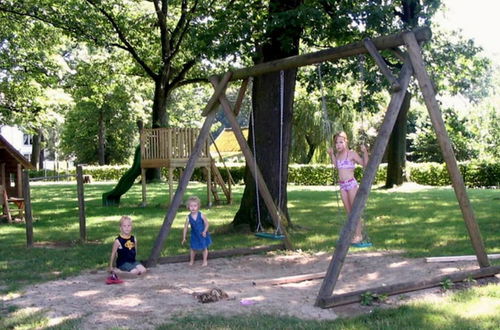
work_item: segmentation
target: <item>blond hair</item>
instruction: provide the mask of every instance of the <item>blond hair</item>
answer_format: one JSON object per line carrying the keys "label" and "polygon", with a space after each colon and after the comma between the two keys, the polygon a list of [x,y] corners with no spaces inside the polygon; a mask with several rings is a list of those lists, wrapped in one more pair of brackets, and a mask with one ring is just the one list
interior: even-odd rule
{"label": "blond hair", "polygon": [[123,215],[120,219],[120,225],[122,225],[124,221],[128,221],[132,222],[132,221],[131,217],[127,215]]}
{"label": "blond hair", "polygon": [[335,143],[337,139],[338,137],[339,139],[339,137],[344,139],[347,145],[349,140],[347,134],[343,131],[339,131],[341,132],[336,133],[334,136],[333,142]]}
{"label": "blond hair", "polygon": [[192,202],[197,203],[198,207],[202,206],[201,205],[201,201],[199,197],[195,196],[191,196],[187,199],[186,206],[188,208],[189,208],[189,204]]}

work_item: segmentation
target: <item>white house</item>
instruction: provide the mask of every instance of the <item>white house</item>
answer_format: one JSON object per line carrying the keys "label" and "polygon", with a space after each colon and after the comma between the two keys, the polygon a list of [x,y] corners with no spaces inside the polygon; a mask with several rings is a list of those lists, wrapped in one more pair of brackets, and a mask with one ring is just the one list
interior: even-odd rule
{"label": "white house", "polygon": [[32,150],[32,136],[28,134],[23,133],[19,128],[5,125],[0,125],[0,134],[18,151],[30,162]]}

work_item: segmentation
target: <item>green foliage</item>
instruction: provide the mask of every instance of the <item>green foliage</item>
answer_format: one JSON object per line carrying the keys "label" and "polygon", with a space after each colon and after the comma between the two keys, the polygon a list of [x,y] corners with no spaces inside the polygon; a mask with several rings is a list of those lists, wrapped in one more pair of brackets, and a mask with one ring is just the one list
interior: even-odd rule
{"label": "green foliage", "polygon": [[360,304],[366,306],[371,306],[375,303],[379,303],[383,302],[388,299],[386,298],[389,297],[385,294],[382,294],[374,293],[370,291],[365,292],[361,294],[361,299]]}
{"label": "green foliage", "polygon": [[[455,156],[458,161],[462,161],[471,160],[477,158],[479,151],[478,146],[476,142],[477,138],[470,128],[470,122],[467,117],[461,117],[452,109],[444,109],[443,114],[446,129],[450,138]],[[426,113],[421,113],[421,117],[416,120],[415,126],[411,129],[415,132],[408,135],[411,142],[409,149],[410,156],[408,157],[411,161],[422,162],[443,162],[442,152],[439,146],[435,132]]]}
{"label": "green foliage", "polygon": [[[332,169],[332,165],[289,165],[289,173],[288,182],[300,185],[330,185],[333,183],[338,181],[337,176],[337,169]],[[376,174],[375,182],[381,182],[385,179],[386,171],[386,165],[382,164]],[[363,170],[361,167],[356,167],[355,172],[355,176],[358,181],[362,180]]]}
{"label": "green foliage", "polygon": [[445,291],[449,290],[453,288],[455,284],[454,283],[451,279],[447,278],[445,279],[439,283],[442,289]]}
{"label": "green foliage", "polygon": [[[463,162],[459,163],[459,168],[464,179],[465,184],[470,187],[492,187],[500,185],[500,163],[489,161],[472,161],[470,162]],[[445,164],[439,163],[407,163],[407,172],[409,172],[409,177],[410,181],[423,185],[442,186],[452,184]]]}

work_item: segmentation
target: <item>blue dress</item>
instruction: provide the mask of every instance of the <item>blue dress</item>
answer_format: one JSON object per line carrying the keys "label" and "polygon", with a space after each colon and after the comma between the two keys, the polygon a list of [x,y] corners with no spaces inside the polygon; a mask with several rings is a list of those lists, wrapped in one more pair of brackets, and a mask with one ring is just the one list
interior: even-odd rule
{"label": "blue dress", "polygon": [[188,214],[188,217],[191,229],[190,240],[190,248],[194,250],[203,250],[207,248],[212,242],[210,235],[208,232],[204,238],[202,235],[203,230],[204,232],[205,226],[204,222],[202,218],[201,212],[198,212],[197,218],[195,219],[192,218],[191,214]]}

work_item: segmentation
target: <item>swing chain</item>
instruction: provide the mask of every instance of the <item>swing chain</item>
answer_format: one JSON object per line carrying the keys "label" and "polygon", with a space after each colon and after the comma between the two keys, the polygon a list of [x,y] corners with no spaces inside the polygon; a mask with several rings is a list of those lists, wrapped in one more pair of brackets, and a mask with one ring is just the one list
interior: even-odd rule
{"label": "swing chain", "polygon": [[359,75],[361,83],[360,92],[360,105],[361,127],[361,137],[360,139],[362,144],[365,144],[366,142],[365,125],[364,121],[365,101],[365,55],[360,53],[359,58],[358,65]]}

